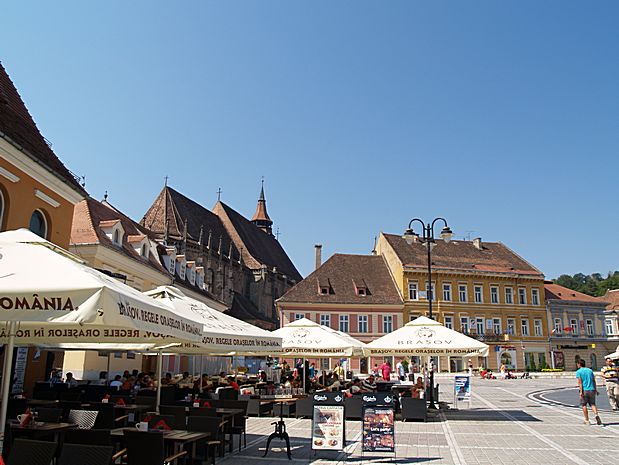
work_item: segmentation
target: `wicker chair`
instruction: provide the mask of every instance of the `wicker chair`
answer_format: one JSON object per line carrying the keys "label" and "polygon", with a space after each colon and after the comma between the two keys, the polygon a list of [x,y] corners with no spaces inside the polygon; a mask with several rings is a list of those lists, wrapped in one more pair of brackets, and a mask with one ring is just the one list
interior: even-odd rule
{"label": "wicker chair", "polygon": [[98,415],[98,411],[84,410],[70,410],[68,417],[68,422],[76,424],[79,429],[92,429],[96,421]]}
{"label": "wicker chair", "polygon": [[11,447],[10,455],[6,464],[9,465],[49,465],[54,457],[56,449],[56,443],[52,442],[32,440],[22,439],[15,439]]}
{"label": "wicker chair", "polygon": [[178,459],[186,455],[188,451],[182,451],[166,458],[163,434],[152,432],[145,432],[128,429],[124,429],[124,436],[127,447],[127,465],[161,465],[173,463],[177,463]]}

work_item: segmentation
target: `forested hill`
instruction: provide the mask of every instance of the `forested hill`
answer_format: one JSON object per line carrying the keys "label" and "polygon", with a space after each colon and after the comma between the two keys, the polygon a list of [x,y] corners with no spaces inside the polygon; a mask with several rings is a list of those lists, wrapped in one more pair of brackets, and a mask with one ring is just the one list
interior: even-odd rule
{"label": "forested hill", "polygon": [[619,289],[619,271],[615,271],[604,277],[598,273],[594,273],[590,275],[579,273],[572,276],[568,275],[562,275],[553,280],[554,283],[592,296],[603,296],[608,289]]}

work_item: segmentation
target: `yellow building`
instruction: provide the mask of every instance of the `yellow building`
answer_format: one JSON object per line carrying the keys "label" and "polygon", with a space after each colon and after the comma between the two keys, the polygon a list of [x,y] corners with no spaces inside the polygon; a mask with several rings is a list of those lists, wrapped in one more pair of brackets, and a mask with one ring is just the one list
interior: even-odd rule
{"label": "yellow building", "polygon": [[[408,321],[421,315],[428,316],[428,295],[433,294],[433,317],[448,327],[460,331],[485,342],[490,346],[489,357],[472,360],[475,367],[489,367],[496,371],[503,363],[509,368],[521,370],[550,366],[547,319],[544,298],[544,277],[542,273],[502,243],[484,243],[479,238],[472,241],[449,241],[438,240],[432,250],[432,286],[428,283],[427,248],[417,239],[410,245],[400,236],[381,233],[375,251],[384,258],[404,299],[404,320]],[[466,368],[467,359],[441,357],[438,361],[440,371],[459,371]]]}
{"label": "yellow building", "polygon": [[[37,234],[62,247],[68,249],[74,206],[86,196],[86,192],[71,172],[63,165],[39,131],[36,125],[5,69],[0,64],[0,231],[28,228]],[[20,357],[25,356],[27,365],[24,375],[16,375],[15,389],[30,390],[35,380],[46,379],[51,368],[58,362],[54,352],[42,351],[20,347],[16,349]]]}

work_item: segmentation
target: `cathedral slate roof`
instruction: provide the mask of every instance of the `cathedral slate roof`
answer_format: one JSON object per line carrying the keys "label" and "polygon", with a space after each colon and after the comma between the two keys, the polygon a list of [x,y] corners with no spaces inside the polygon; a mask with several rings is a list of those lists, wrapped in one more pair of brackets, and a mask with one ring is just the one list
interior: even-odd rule
{"label": "cathedral slate roof", "polygon": [[0,134],[8,137],[12,143],[17,145],[25,150],[25,154],[54,174],[74,190],[85,197],[86,192],[73,175],[58,158],[40,132],[4,67],[0,64]]}
{"label": "cathedral slate roof", "polygon": [[[514,274],[543,277],[543,273],[503,244],[499,242],[480,242],[480,248],[475,246],[475,241],[469,241],[453,240],[448,243],[437,239],[436,244],[432,251],[432,265],[434,270],[444,270],[479,271]],[[404,266],[427,268],[427,251],[423,243],[414,243],[410,245],[400,235],[382,234],[391,246]]]}
{"label": "cathedral slate roof", "polygon": [[[142,219],[140,223],[162,237],[165,233],[166,220],[168,227],[168,236],[175,240],[182,240],[184,236],[184,224],[187,220],[187,232],[188,240],[198,243],[202,230],[202,240],[205,246],[208,242],[209,232],[211,232],[211,247],[217,251],[221,237],[221,250],[223,254],[228,255],[232,241],[226,229],[218,216],[201,205],[168,186],[166,186],[160,193]],[[238,257],[238,251],[232,253]]]}
{"label": "cathedral slate roof", "polygon": [[225,311],[224,313],[247,322],[250,322],[265,329],[274,329],[277,325],[277,321],[262,314],[256,306],[255,304],[238,292],[234,292],[232,304],[230,309]]}
{"label": "cathedral slate roof", "polygon": [[[353,304],[357,305],[372,304],[402,305],[403,301],[395,282],[382,256],[368,255],[334,254],[316,270],[278,299],[279,303],[318,303],[341,304]],[[364,287],[367,295],[358,295],[357,287]],[[328,291],[325,295],[321,291],[321,287],[326,287]]]}
{"label": "cathedral slate roof", "polygon": [[290,279],[301,282],[302,277],[278,241],[270,234],[262,230],[233,209],[219,200],[213,210],[220,219],[233,241],[237,249],[241,251],[243,260],[249,268],[257,269],[264,265],[270,268],[277,268],[278,272],[284,274]]}

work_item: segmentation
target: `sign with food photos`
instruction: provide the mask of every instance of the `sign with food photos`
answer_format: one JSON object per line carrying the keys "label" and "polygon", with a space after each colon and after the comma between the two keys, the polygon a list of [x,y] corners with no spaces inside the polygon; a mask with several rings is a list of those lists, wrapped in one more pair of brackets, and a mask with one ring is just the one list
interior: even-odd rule
{"label": "sign with food photos", "polygon": [[312,449],[317,450],[343,450],[345,444],[344,437],[344,426],[345,418],[343,405],[319,405],[314,405],[313,413],[312,432]]}
{"label": "sign with food photos", "polygon": [[394,411],[393,407],[386,406],[384,407],[365,407],[363,410],[363,435],[362,444],[363,452],[395,452],[395,439],[394,416]]}

